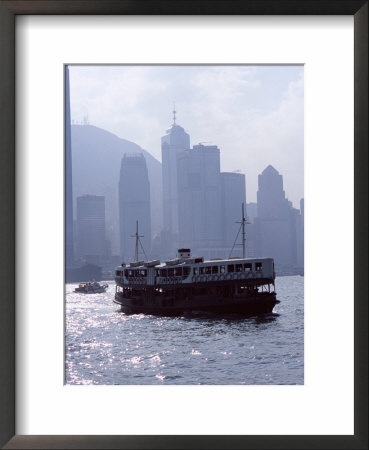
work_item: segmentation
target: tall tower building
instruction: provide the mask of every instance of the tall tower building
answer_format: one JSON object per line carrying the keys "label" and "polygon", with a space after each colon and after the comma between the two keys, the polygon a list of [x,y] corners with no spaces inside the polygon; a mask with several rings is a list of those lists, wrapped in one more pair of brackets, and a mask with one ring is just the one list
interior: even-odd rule
{"label": "tall tower building", "polygon": [[177,243],[179,227],[178,222],[178,192],[177,169],[177,158],[179,154],[185,150],[190,148],[190,137],[181,126],[176,124],[176,112],[174,108],[173,113],[173,125],[167,130],[167,134],[161,138],[162,164],[163,194],[163,227],[165,239],[173,242],[171,251],[175,250]]}
{"label": "tall tower building", "polygon": [[105,218],[105,196],[85,195],[83,196],[77,197],[77,255],[83,260],[88,263],[99,265],[106,254]]}
{"label": "tall tower building", "polygon": [[283,178],[274,167],[269,165],[258,177],[257,207],[258,215],[254,222],[255,226],[255,238],[256,242],[255,249],[258,257],[264,256],[273,257],[277,268],[291,268],[297,266],[297,248],[298,244],[297,225],[299,211],[293,207],[291,202],[285,197],[285,193],[283,189]]}
{"label": "tall tower building", "polygon": [[68,66],[65,66],[65,257],[66,267],[70,267],[73,266],[74,261],[73,214],[72,176],[72,166],[71,143],[71,129],[70,106],[70,95],[69,72]]}
{"label": "tall tower building", "polygon": [[179,240],[180,246],[192,248],[195,252],[200,252],[204,255],[211,255],[211,250],[219,249],[222,245],[222,228],[220,158],[220,152],[218,146],[205,146],[200,144],[179,154],[178,159],[178,193],[179,215]]}
{"label": "tall tower building", "polygon": [[[242,203],[246,206],[246,198],[245,175],[241,173],[229,172],[221,172],[222,194],[222,222],[224,247],[232,248],[240,226],[241,225],[235,222],[240,222],[242,211]],[[234,252],[233,255],[242,256],[242,252]]]}
{"label": "tall tower building", "polygon": [[288,216],[289,210],[289,203],[285,197],[285,193],[283,189],[283,178],[273,166],[269,165],[262,173],[258,175],[257,209],[259,218],[280,218]]}
{"label": "tall tower building", "polygon": [[300,213],[297,217],[297,265],[302,268],[304,267],[304,201],[303,197],[300,201]]}
{"label": "tall tower building", "polygon": [[[144,236],[141,239],[142,246],[148,258],[151,250],[151,225],[150,202],[150,186],[145,157],[141,154],[127,155],[125,154],[121,162],[119,186],[119,205],[120,227],[120,253],[124,261],[128,262],[134,261],[135,251],[135,241],[134,236],[136,232],[136,221],[138,221],[139,230],[139,234]],[[140,257],[144,255],[140,247]]]}

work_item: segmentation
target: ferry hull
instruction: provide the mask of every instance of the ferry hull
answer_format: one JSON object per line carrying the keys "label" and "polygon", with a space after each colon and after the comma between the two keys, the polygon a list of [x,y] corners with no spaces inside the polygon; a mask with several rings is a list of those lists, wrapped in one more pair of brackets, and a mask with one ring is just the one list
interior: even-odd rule
{"label": "ferry hull", "polygon": [[173,304],[163,304],[159,300],[155,306],[152,301],[147,303],[142,299],[124,298],[120,293],[116,293],[114,302],[120,305],[121,311],[127,314],[145,314],[163,316],[174,316],[181,315],[187,312],[209,312],[219,314],[238,314],[246,316],[250,316],[266,314],[272,312],[276,304],[280,303],[276,298],[275,292],[271,293],[260,293],[254,296],[250,296],[243,298],[231,298],[217,297],[196,299],[192,299],[185,301],[173,301]]}

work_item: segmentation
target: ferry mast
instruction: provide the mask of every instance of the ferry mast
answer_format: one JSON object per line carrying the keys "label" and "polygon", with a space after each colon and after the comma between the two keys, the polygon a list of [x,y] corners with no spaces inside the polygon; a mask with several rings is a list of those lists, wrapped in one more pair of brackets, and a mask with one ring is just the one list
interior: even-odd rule
{"label": "ferry mast", "polygon": [[139,260],[139,246],[140,246],[145,257],[147,260],[147,257],[141,242],[140,238],[145,236],[141,235],[139,235],[138,228],[138,220],[136,220],[136,231],[135,235],[130,236],[133,237],[135,237],[136,240],[135,245],[135,261],[138,262]]}
{"label": "ferry mast", "polygon": [[242,257],[246,259],[246,237],[245,226],[246,224],[250,224],[245,217],[244,210],[244,203],[242,203],[242,218],[240,222],[234,222],[240,224],[240,227],[238,231],[237,235],[230,253],[229,258],[231,258],[231,255],[234,248],[236,244],[240,231],[242,230]]}
{"label": "ferry mast", "polygon": [[247,257],[246,256],[245,238],[245,228],[246,220],[244,214],[244,203],[242,203],[242,218],[241,222],[235,222],[237,223],[241,223],[242,231],[242,242],[243,258]]}

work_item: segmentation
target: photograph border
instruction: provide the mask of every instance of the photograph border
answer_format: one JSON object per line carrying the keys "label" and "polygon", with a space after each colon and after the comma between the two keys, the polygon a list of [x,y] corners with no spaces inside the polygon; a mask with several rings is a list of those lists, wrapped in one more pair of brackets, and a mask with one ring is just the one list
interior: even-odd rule
{"label": "photograph border", "polygon": [[[0,235],[2,287],[2,298],[0,304],[0,399],[0,444],[5,448],[67,448],[152,449],[156,448],[191,449],[247,448],[260,449],[308,449],[312,448],[329,449],[368,449],[368,221],[368,0],[213,0],[174,2],[167,0],[157,0],[153,2],[146,0],[66,0],[45,0],[41,1],[3,0],[0,4],[0,192],[1,206]],[[15,266],[15,195],[16,191],[15,168],[15,94],[15,17],[20,14],[119,15],[184,15],[354,15],[354,117],[355,121],[354,138],[355,195],[354,202],[354,269],[354,328],[355,347],[354,352],[354,435],[344,436],[324,435],[320,436],[290,435],[280,436],[246,435],[212,436],[208,435],[194,436],[122,436],[86,436],[15,435],[15,373],[15,297],[16,289]]]}

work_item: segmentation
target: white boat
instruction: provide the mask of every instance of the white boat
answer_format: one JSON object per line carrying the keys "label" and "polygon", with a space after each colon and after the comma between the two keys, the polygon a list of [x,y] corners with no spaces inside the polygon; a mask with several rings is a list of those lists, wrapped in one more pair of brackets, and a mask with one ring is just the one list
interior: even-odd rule
{"label": "white boat", "polygon": [[89,294],[92,294],[101,293],[105,292],[108,287],[108,284],[101,285],[101,284],[95,281],[91,281],[89,282],[84,282],[80,283],[78,287],[75,288],[74,292]]}

